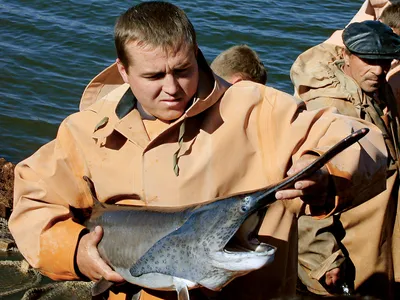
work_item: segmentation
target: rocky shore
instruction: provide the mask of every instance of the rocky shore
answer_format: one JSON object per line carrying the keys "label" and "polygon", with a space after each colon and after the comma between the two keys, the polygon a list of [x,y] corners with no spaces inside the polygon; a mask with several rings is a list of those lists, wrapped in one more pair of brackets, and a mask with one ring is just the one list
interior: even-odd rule
{"label": "rocky shore", "polygon": [[16,251],[15,244],[11,234],[8,229],[7,221],[10,216],[12,210],[14,170],[15,166],[11,163],[6,161],[4,158],[0,158],[0,251],[4,252],[13,250]]}
{"label": "rocky shore", "polygon": [[14,176],[14,172],[15,166],[11,162],[7,162],[4,158],[0,158],[0,218],[8,219],[11,213],[12,209],[13,190],[14,182],[13,184]]}

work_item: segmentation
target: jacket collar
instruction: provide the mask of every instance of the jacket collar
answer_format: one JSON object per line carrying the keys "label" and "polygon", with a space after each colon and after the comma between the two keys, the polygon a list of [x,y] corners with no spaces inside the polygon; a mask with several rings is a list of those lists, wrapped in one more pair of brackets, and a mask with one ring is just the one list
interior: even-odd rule
{"label": "jacket collar", "polygon": [[[110,100],[114,105],[109,106],[104,104],[98,112],[99,118],[99,122],[95,127],[93,134],[93,138],[104,140],[115,130],[122,134],[132,142],[143,148],[144,148],[150,143],[150,139],[146,131],[140,114],[137,108],[137,101],[128,84],[123,84],[109,93],[104,100]],[[221,79],[212,72],[205,59],[200,49],[197,58],[199,69],[199,80],[198,89],[192,102],[192,104],[180,118],[171,123],[170,127],[181,124],[184,119],[200,114],[216,103],[222,96],[230,84]],[[113,106],[115,111],[110,111]],[[106,70],[110,71],[111,66]]]}
{"label": "jacket collar", "polygon": [[343,70],[344,60],[340,59],[341,60],[337,60],[333,63],[333,67],[332,69],[335,76],[339,82],[340,92],[343,98],[347,98],[347,100],[351,101],[358,111],[364,106],[368,105],[366,98],[367,96],[353,78],[345,74]]}

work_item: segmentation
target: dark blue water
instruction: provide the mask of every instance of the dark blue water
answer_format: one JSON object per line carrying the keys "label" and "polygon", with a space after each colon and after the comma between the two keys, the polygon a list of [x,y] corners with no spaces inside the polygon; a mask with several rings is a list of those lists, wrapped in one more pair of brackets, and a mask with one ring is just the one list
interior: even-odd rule
{"label": "dark blue water", "polygon": [[[84,0],[45,1],[23,0],[0,0],[0,157],[15,163],[32,154],[43,144],[54,138],[59,124],[67,115],[77,111],[81,93],[90,79],[114,61],[113,28],[116,17],[122,12],[139,1]],[[362,4],[362,0],[341,1],[333,0],[284,0],[280,1],[266,0],[240,1],[225,0],[203,1],[186,1],[180,0],[172,2],[185,10],[197,30],[199,44],[207,59],[211,61],[223,50],[235,44],[247,44],[255,49],[268,69],[268,85],[292,93],[292,88],[289,76],[290,67],[297,55],[311,46],[324,41],[336,28],[342,28],[352,17]]]}

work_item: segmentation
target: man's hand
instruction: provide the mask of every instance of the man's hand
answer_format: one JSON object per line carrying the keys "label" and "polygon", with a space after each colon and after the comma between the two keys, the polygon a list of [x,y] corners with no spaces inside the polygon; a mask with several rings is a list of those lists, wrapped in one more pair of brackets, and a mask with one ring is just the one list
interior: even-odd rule
{"label": "man's hand", "polygon": [[339,267],[337,267],[325,273],[325,282],[327,286],[333,286],[341,279],[340,272],[341,271]]}
{"label": "man's hand", "polygon": [[101,239],[103,235],[103,231],[101,227],[97,226],[94,231],[87,234],[83,236],[80,240],[78,245],[76,261],[80,272],[88,278],[93,281],[97,281],[103,278],[109,281],[114,282],[122,282],[125,280],[120,275],[112,270],[110,266],[106,264],[100,256],[98,251],[97,246]]}
{"label": "man's hand", "polygon": [[[285,200],[292,199],[297,197],[301,197],[303,201],[310,205],[323,206],[326,201],[328,196],[329,182],[329,173],[326,167],[324,166],[310,177],[306,179],[295,182],[294,189],[279,190],[275,195],[276,199],[281,200]],[[294,163],[292,167],[288,170],[287,175],[290,176],[298,172],[303,169],[307,166],[313,161],[317,158],[317,156],[306,154]]]}

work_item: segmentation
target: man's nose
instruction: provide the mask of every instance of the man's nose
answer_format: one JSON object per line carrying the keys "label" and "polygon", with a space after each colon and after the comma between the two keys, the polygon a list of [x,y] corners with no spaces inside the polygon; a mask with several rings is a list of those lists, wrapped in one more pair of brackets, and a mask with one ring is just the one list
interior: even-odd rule
{"label": "man's nose", "polygon": [[384,70],[384,69],[381,65],[377,64],[373,66],[372,71],[374,74],[378,76],[383,74]]}
{"label": "man's nose", "polygon": [[173,95],[177,93],[179,89],[179,84],[174,75],[172,74],[167,74],[164,79],[163,86],[163,91],[170,95]]}

